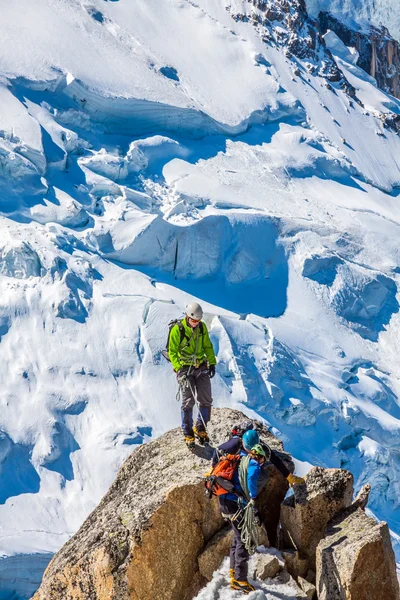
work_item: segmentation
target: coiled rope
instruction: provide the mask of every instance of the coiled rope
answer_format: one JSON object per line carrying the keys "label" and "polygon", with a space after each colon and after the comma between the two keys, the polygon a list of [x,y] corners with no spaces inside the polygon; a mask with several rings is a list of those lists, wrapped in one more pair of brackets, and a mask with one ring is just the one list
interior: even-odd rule
{"label": "coiled rope", "polygon": [[250,499],[250,495],[247,482],[247,476],[249,464],[252,457],[248,455],[241,458],[238,472],[240,485],[247,500],[247,505],[236,514],[242,519],[238,522],[238,528],[241,533],[241,539],[244,544],[246,549],[250,555],[254,554],[260,542],[260,529],[257,522],[253,506],[249,503]]}

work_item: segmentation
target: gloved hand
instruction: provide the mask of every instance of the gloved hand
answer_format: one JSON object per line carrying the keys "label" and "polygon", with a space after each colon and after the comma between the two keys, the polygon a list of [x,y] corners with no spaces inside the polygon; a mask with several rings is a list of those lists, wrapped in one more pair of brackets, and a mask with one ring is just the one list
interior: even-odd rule
{"label": "gloved hand", "polygon": [[304,478],[296,476],[293,474],[289,474],[287,478],[287,482],[288,481],[290,486],[299,485],[301,485],[305,483],[305,482]]}
{"label": "gloved hand", "polygon": [[255,499],[251,498],[248,504],[250,508],[251,507],[254,511],[256,510],[256,506]]}
{"label": "gloved hand", "polygon": [[209,371],[209,375],[210,379],[214,377],[215,375],[216,370],[215,365],[210,365],[208,371]]}

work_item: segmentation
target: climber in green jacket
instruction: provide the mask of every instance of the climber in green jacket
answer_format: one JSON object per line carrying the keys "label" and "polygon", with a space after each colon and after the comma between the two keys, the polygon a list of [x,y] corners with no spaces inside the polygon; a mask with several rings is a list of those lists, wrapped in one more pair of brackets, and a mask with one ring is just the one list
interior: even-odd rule
{"label": "climber in green jacket", "polygon": [[[195,301],[186,307],[186,315],[184,319],[172,327],[169,337],[168,352],[174,370],[177,374],[178,381],[182,395],[182,428],[188,447],[194,448],[195,437],[203,444],[210,442],[205,427],[210,419],[212,402],[211,381],[215,374],[216,358],[206,325],[202,322],[203,314],[201,306]],[[197,397],[199,413],[196,423],[193,427],[193,408]]]}

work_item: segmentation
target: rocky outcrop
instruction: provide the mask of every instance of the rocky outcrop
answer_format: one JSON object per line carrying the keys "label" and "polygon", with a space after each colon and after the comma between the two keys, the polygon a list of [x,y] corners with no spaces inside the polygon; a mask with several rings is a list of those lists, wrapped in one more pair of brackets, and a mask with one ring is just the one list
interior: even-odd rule
{"label": "rocky outcrop", "polygon": [[394,554],[392,549],[388,527],[384,522],[378,523],[359,509],[347,511],[330,523],[324,537],[317,546],[316,561],[317,594],[319,600],[399,600],[399,585],[397,580]]}
{"label": "rocky outcrop", "polygon": [[[353,487],[353,477],[348,471],[337,469],[323,469],[319,467],[312,469],[306,478],[305,484],[296,488],[294,496],[284,501],[282,505],[281,518],[285,542],[294,546],[294,550],[282,552],[287,570],[294,577],[304,593],[310,599],[329,600],[400,600],[395,561],[388,528],[386,523],[377,523],[364,512],[371,488],[369,484],[364,485],[352,503]],[[312,571],[316,568],[316,574]]]}
{"label": "rocky outcrop", "polygon": [[314,600],[315,597],[316,599],[316,586],[302,577],[298,577],[298,584],[309,600]]}
{"label": "rocky outcrop", "polygon": [[326,12],[321,12],[318,19],[321,32],[325,34],[327,30],[333,30],[346,46],[355,48],[358,53],[357,65],[369,74],[376,79],[377,83],[380,88],[398,98],[400,98],[400,50],[399,43],[392,37],[387,29],[383,26],[379,27],[369,26],[368,31],[358,29],[353,29]]}
{"label": "rocky outcrop", "polygon": [[294,579],[298,579],[300,577],[306,578],[309,571],[309,567],[310,563],[309,559],[302,555],[296,550],[286,550],[282,552],[282,554],[286,568],[288,572]]}
{"label": "rocky outcrop", "polygon": [[264,580],[268,578],[272,578],[276,576],[280,570],[280,565],[277,557],[267,554],[260,554],[256,555],[256,559],[254,562],[254,567],[251,576],[254,579]]}
{"label": "rocky outcrop", "polygon": [[[196,447],[196,452],[190,453],[184,443],[180,429],[174,429],[153,442],[137,448],[125,462],[108,492],[80,529],[53,559],[46,570],[42,584],[35,596],[35,600],[151,600],[158,598],[165,600],[189,600],[205,584],[211,568],[216,568],[226,545],[223,537],[214,538],[225,526],[218,509],[216,498],[209,499],[204,495],[203,474],[209,470],[210,455],[206,449]],[[261,496],[262,517],[269,519],[268,530],[276,533],[279,518],[279,508],[289,484],[271,464],[269,481]],[[245,414],[229,409],[214,409],[209,429],[211,439],[218,443],[225,440],[233,425],[245,419]],[[266,428],[262,428],[262,437],[275,449],[282,450],[282,445]]]}
{"label": "rocky outcrop", "polygon": [[200,575],[209,581],[211,581],[214,573],[220,565],[223,559],[229,552],[233,538],[233,533],[231,528],[227,527],[219,532],[209,541],[204,550],[200,555],[198,559],[199,569]]}
{"label": "rocky outcrop", "polygon": [[[338,82],[350,90],[351,86],[345,79],[320,35],[316,23],[309,17],[304,0],[248,0],[247,5],[243,6],[244,12],[237,12],[231,7],[226,7],[235,21],[249,22],[256,28],[263,42],[273,45],[284,46],[287,58],[294,56],[304,61],[306,66],[310,73],[319,75],[332,82]],[[296,63],[298,77],[300,72]]]}
{"label": "rocky outcrop", "polygon": [[359,508],[363,510],[366,508],[371,490],[371,485],[369,484],[365,484],[360,490],[352,503],[351,508],[354,511]]}
{"label": "rocky outcrop", "polygon": [[353,494],[353,477],[350,472],[340,469],[323,469],[319,467],[314,467],[305,478],[305,484],[295,488],[295,494],[283,502],[281,510],[281,521],[286,544],[295,548],[309,561],[309,567],[314,569],[316,552],[317,547],[324,534],[325,529],[329,521],[343,510],[351,505]]}

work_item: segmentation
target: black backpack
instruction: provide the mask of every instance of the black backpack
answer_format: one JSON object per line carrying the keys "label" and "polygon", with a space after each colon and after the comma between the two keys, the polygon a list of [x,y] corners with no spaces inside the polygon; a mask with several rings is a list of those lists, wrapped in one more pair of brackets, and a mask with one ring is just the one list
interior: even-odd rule
{"label": "black backpack", "polygon": [[[182,319],[172,319],[168,324],[169,329],[168,334],[166,345],[166,349],[162,351],[162,354],[167,361],[171,362],[168,352],[169,345],[172,328],[176,325],[178,325],[180,332],[180,346],[185,338],[186,342],[185,347],[189,343],[190,339],[187,337],[185,329],[182,323]],[[200,335],[203,336],[204,332],[204,327],[202,321],[199,325],[200,329]]]}

